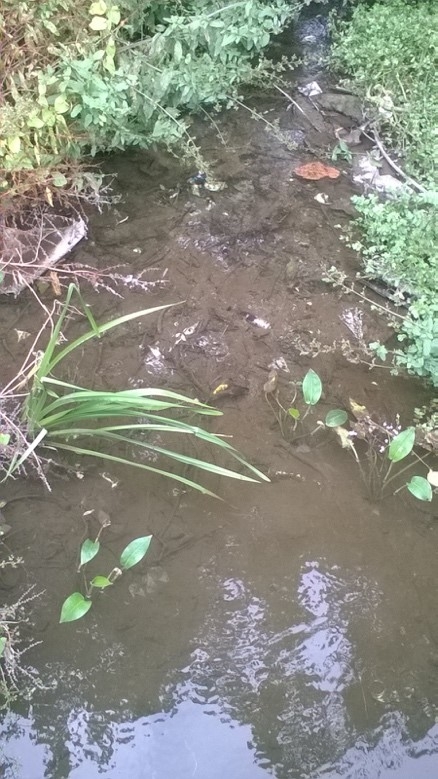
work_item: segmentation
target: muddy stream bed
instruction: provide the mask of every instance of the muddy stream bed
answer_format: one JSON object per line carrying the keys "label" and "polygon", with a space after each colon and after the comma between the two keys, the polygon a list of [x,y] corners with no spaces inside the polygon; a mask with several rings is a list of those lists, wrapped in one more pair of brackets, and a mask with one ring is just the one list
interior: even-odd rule
{"label": "muddy stream bed", "polygon": [[[129,271],[157,284],[148,291],[122,288],[123,297],[85,291],[98,322],[153,305],[182,301],[175,309],[126,324],[98,343],[90,342],[64,378],[101,389],[160,385],[213,403],[224,412],[210,429],[233,435],[233,444],[272,479],[270,484],[251,485],[205,477],[204,482],[224,499],[221,503],[133,469],[86,461],[79,464],[82,478],[62,470],[52,472],[50,496],[39,483],[10,483],[1,490],[6,498],[31,494],[4,509],[12,529],[7,547],[24,558],[24,566],[0,572],[1,597],[12,598],[34,582],[41,596],[30,605],[29,637],[42,642],[25,656],[46,688],[5,716],[1,726],[0,776],[6,779],[147,779],[320,779],[431,779],[438,775],[438,527],[432,515],[402,492],[377,504],[370,503],[353,459],[328,432],[290,445],[285,442],[262,390],[273,362],[281,367],[280,393],[286,404],[291,385],[312,366],[324,383],[323,409],[347,406],[349,396],[392,422],[397,411],[406,425],[427,396],[419,384],[348,360],[341,350],[324,349],[336,341],[354,356],[358,342],[348,325],[359,321],[365,342],[388,336],[382,320],[358,299],[343,297],[322,281],[323,268],[332,264],[354,275],[357,259],[338,238],[353,211],[349,199],[355,191],[348,166],[340,162],[341,178],[312,183],[294,177],[293,168],[334,147],[334,128],[353,125],[353,118],[303,102],[307,118],[280,96],[250,102],[280,126],[297,148],[291,150],[244,110],[228,112],[216,120],[225,146],[208,120],[197,120],[191,129],[224,189],[196,196],[186,182],[190,172],[167,153],[132,152],[104,162],[116,174],[120,203],[91,221],[90,239],[75,251],[74,260],[102,268],[126,263]],[[99,562],[89,564],[91,575],[112,568],[122,548],[135,536],[154,534],[150,555],[95,601],[92,612],[74,624],[58,625],[60,604],[82,582],[76,573],[78,550],[87,533],[96,533],[101,516],[110,517]],[[15,330],[29,330],[42,315],[30,296],[1,301],[1,358],[5,373],[13,376],[12,352],[20,351]],[[227,392],[211,395],[219,384],[228,384]],[[314,199],[319,192],[328,196],[326,205]]]}

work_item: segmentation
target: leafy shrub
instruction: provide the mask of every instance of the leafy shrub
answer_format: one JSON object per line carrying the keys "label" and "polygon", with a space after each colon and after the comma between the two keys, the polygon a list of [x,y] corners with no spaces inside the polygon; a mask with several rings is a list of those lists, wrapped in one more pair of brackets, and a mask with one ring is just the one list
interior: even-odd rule
{"label": "leafy shrub", "polygon": [[438,63],[438,5],[432,0],[413,3],[406,0],[386,0],[370,5],[361,3],[355,7],[350,20],[335,22],[332,55],[332,65],[348,76],[362,95],[376,107],[378,119],[387,137],[404,156],[407,170],[414,175],[418,175],[425,180],[434,182],[438,157],[437,133],[438,121],[438,96],[435,83],[435,75]]}
{"label": "leafy shrub", "polygon": [[[397,340],[404,345],[393,352],[396,364],[403,366],[410,372],[430,379],[434,385],[438,386],[438,302],[437,297],[438,281],[438,212],[436,196],[432,193],[402,195],[391,201],[382,202],[375,196],[353,198],[360,215],[356,222],[362,233],[362,240],[352,245],[360,251],[366,274],[372,278],[378,277],[396,288],[399,299],[409,308],[405,319],[397,319]],[[386,349],[379,348],[381,356],[385,356]]]}
{"label": "leafy shrub", "polygon": [[[438,125],[438,95],[434,84],[438,47],[438,5],[431,1],[387,0],[373,4],[361,3],[355,6],[349,21],[335,21],[332,63],[336,68],[349,76],[353,85],[375,109],[375,120],[388,141],[395,146],[412,176],[426,183],[428,191],[421,194],[406,194],[382,203],[376,196],[353,198],[360,215],[357,223],[362,231],[362,240],[354,245],[361,253],[367,275],[380,278],[397,289],[400,300],[408,306],[407,316],[394,318],[400,348],[394,350],[393,357],[396,364],[438,385],[438,373],[437,234],[436,164],[438,159],[437,129]],[[379,356],[386,357],[387,349],[379,344],[374,344]]]}
{"label": "leafy shrub", "polygon": [[63,188],[80,187],[85,183],[76,163],[84,154],[161,143],[172,145],[183,142],[195,159],[197,151],[187,131],[182,113],[198,108],[202,103],[212,106],[236,96],[239,83],[266,69],[265,62],[256,63],[255,57],[284,26],[301,5],[301,1],[261,0],[219,4],[216,0],[155,0],[146,3],[141,0],[122,0],[117,4],[103,0],[47,0],[37,3],[30,0],[0,0],[0,34],[3,40],[2,59],[4,98],[0,111],[0,120],[3,129],[0,141],[0,192],[7,203],[18,195],[43,197],[51,203]]}

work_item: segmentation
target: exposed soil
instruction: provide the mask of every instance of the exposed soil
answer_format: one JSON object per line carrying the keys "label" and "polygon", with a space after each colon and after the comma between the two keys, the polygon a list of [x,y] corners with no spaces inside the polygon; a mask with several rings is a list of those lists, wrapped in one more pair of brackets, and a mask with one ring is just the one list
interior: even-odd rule
{"label": "exposed soil", "polygon": [[[271,485],[249,486],[210,479],[204,480],[226,500],[220,504],[138,471],[82,461],[72,472],[53,472],[50,496],[37,484],[6,484],[1,491],[5,498],[37,493],[42,499],[17,500],[3,511],[12,529],[6,545],[26,560],[23,568],[0,572],[0,587],[11,597],[33,582],[45,593],[35,603],[30,634],[43,642],[27,656],[53,690],[36,694],[33,715],[6,721],[3,777],[48,777],[141,776],[252,779],[267,774],[279,777],[429,777],[429,757],[438,761],[437,709],[438,624],[436,614],[438,529],[433,516],[402,493],[377,505],[369,502],[352,457],[327,433],[291,444],[284,441],[263,390],[271,364],[279,364],[281,402],[290,403],[291,387],[312,366],[325,385],[322,413],[332,407],[347,408],[349,396],[391,422],[397,412],[407,424],[414,408],[428,399],[420,384],[350,359],[366,359],[360,345],[389,336],[383,320],[359,299],[342,297],[322,280],[325,266],[335,265],[354,277],[357,259],[339,239],[350,218],[353,189],[346,163],[338,180],[304,181],[293,175],[296,165],[323,157],[335,142],[334,128],[354,125],[353,119],[330,110],[319,111],[294,92],[307,116],[280,97],[254,102],[270,122],[275,119],[297,148],[290,149],[244,109],[216,118],[225,146],[208,121],[197,121],[192,130],[212,168],[209,181],[226,182],[226,189],[195,194],[186,179],[193,173],[168,154],[136,152],[105,162],[117,175],[120,204],[91,222],[90,239],[76,251],[73,260],[102,268],[122,264],[158,284],[149,292],[121,289],[124,298],[88,291],[97,321],[149,306],[178,302],[174,309],[133,322],[87,349],[65,378],[96,388],[117,389],[129,386],[163,386],[217,405],[224,413],[211,429],[232,435],[235,446],[273,479]],[[93,611],[80,623],[58,626],[61,601],[82,584],[76,572],[79,543],[98,528],[99,510],[111,518],[100,558],[89,566],[92,574],[109,570],[130,538],[152,532],[155,541],[147,559],[95,602]],[[42,314],[30,294],[0,303],[4,375],[16,369],[17,330],[31,331]],[[221,773],[202,753],[193,708],[241,730],[250,756],[249,766],[227,738],[208,733]],[[163,735],[171,733],[170,712],[179,713],[189,701],[193,706],[180,736],[170,736],[163,751],[151,752],[135,729],[140,722],[152,734],[160,712]],[[363,327],[358,339],[346,325],[352,318]],[[409,773],[391,773],[392,754]],[[14,754],[22,764],[14,775],[10,766]],[[328,196],[327,205],[314,200],[320,192]],[[229,386],[223,393],[213,394],[221,383]],[[191,751],[201,767],[195,772]],[[135,748],[127,756],[123,743]]]}

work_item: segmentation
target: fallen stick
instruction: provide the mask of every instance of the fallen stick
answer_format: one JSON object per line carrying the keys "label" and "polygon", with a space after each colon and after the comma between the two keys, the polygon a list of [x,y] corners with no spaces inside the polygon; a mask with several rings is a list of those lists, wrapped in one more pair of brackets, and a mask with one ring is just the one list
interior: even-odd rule
{"label": "fallen stick", "polygon": [[427,190],[425,187],[417,182],[409,176],[390,158],[383,145],[378,133],[376,129],[372,129],[372,137],[363,131],[363,133],[368,139],[372,141],[374,140],[380,152],[387,162],[397,174],[418,191],[421,192],[426,192]]}

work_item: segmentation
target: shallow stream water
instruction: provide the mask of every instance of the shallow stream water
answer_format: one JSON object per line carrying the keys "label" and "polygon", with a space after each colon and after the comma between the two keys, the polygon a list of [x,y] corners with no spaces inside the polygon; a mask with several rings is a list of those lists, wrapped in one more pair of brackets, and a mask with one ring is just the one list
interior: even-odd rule
{"label": "shallow stream water", "polygon": [[[389,421],[399,412],[405,425],[427,396],[418,384],[346,359],[357,355],[359,342],[387,336],[379,315],[353,297],[341,297],[321,280],[324,266],[333,264],[354,275],[357,259],[338,238],[351,213],[352,177],[345,163],[339,179],[308,183],[293,176],[295,165],[323,156],[335,143],[334,128],[353,121],[335,112],[322,114],[308,100],[304,115],[279,97],[251,99],[269,121],[276,120],[295,148],[289,148],[242,109],[217,118],[220,137],[209,121],[195,121],[192,131],[212,164],[214,179],[228,187],[198,196],[186,182],[191,172],[169,155],[136,152],[106,161],[107,168],[116,172],[120,203],[102,216],[92,218],[90,240],[77,250],[73,260],[103,268],[122,264],[151,283],[150,290],[121,288],[122,297],[88,291],[87,296],[99,321],[152,305],[184,301],[166,314],[134,321],[96,344],[90,342],[65,378],[106,390],[137,386],[165,386],[217,404],[224,413],[211,429],[233,435],[233,444],[272,478],[270,484],[250,485],[210,478],[206,483],[224,499],[220,503],[134,470],[82,461],[75,469],[81,477],[54,472],[50,496],[38,484],[12,485],[9,495],[38,493],[43,500],[18,500],[4,510],[13,529],[7,546],[25,559],[24,567],[0,576],[0,586],[10,598],[35,582],[42,595],[32,603],[29,636],[42,641],[26,654],[45,688],[4,717],[1,725],[0,776],[6,779],[252,779],[435,779],[438,775],[438,581],[436,520],[402,492],[375,505],[368,499],[353,458],[329,434],[286,445],[263,391],[272,362],[283,367],[281,399],[290,403],[291,380],[300,380],[310,366],[319,372],[324,384],[324,408],[347,406],[349,396]],[[76,572],[78,548],[86,535],[96,533],[102,513],[111,519],[100,557],[89,566],[91,575],[112,568],[122,548],[134,537],[153,533],[154,540],[147,558],[95,601],[92,611],[79,623],[57,624],[63,599],[82,584]],[[12,373],[15,329],[28,330],[39,314],[30,297],[1,303],[3,363]],[[221,382],[232,388],[228,394],[212,395]],[[300,81],[319,74],[315,62]],[[299,101],[295,79],[291,76],[290,93]],[[314,198],[325,193],[325,205]]]}

